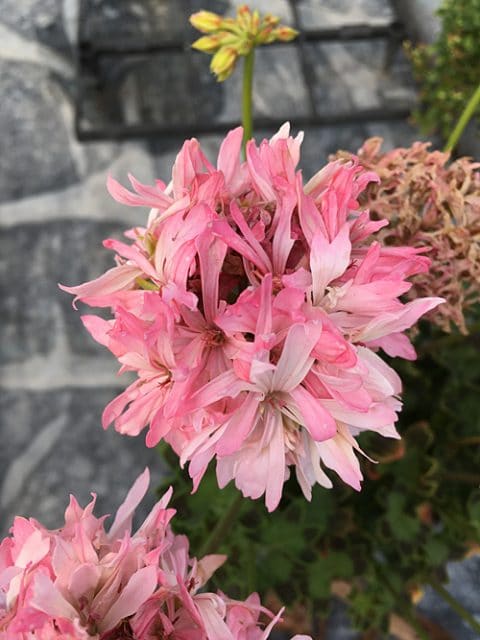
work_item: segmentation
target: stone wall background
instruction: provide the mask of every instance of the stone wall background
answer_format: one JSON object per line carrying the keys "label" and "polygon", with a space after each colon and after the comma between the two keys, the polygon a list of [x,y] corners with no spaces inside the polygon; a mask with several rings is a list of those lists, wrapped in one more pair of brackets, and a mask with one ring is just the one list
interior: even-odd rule
{"label": "stone wall background", "polygon": [[[75,81],[74,53],[76,44],[78,5],[77,0],[0,0],[0,275],[1,279],[0,370],[0,536],[6,535],[14,514],[34,516],[50,527],[58,526],[71,491],[85,505],[92,490],[98,493],[98,513],[113,513],[136,476],[149,464],[152,471],[152,487],[158,482],[162,467],[156,451],[145,448],[142,437],[131,439],[100,428],[102,408],[126,385],[126,378],[117,379],[115,362],[109,353],[90,339],[71,303],[71,297],[58,289],[57,282],[73,285],[93,278],[112,265],[112,256],[100,245],[105,236],[121,237],[122,231],[144,219],[144,211],[115,204],[106,193],[105,182],[108,171],[124,182],[129,171],[145,183],[160,177],[168,182],[174,157],[182,141],[174,138],[118,143],[78,143],[73,132]],[[345,45],[312,45],[309,52],[317,74],[315,98],[326,111],[383,106],[395,101],[412,101],[414,95],[408,65],[398,57],[387,74],[382,69],[383,51],[365,42]],[[308,129],[302,159],[306,176],[312,173],[338,148],[356,150],[367,136],[382,135],[389,147],[409,144],[418,134],[407,122],[375,122]],[[267,51],[260,56],[255,95],[256,112],[302,115],[307,93],[299,80],[298,61],[287,49],[277,58]],[[388,0],[302,0],[299,4],[305,24],[314,26],[379,22],[391,19]],[[480,612],[480,605],[472,586],[480,572],[478,562],[472,561],[452,570],[458,597],[474,611]],[[476,638],[429,592],[422,605],[448,625],[459,640]],[[330,638],[354,638],[341,613],[334,609]],[[223,123],[236,115],[236,104],[232,92],[215,110],[215,117]],[[286,2],[262,0],[255,5],[291,20]],[[220,142],[218,135],[200,137],[212,158]],[[178,94],[169,108],[187,109],[188,96]],[[140,12],[149,0],[136,1]],[[238,90],[238,76],[229,89]],[[154,503],[151,495],[144,510]],[[208,103],[207,90],[201,98]]]}

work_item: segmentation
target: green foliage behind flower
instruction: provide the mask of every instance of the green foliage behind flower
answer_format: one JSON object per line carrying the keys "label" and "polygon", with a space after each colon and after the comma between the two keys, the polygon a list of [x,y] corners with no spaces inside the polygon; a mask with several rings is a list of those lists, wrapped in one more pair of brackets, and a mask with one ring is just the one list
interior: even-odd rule
{"label": "green foliage behind flower", "polygon": [[415,75],[420,87],[420,107],[414,114],[417,122],[426,133],[439,132],[446,138],[455,124],[480,81],[480,0],[444,0],[438,12],[442,24],[441,33],[432,45],[407,46],[413,63]]}
{"label": "green foliage behind flower", "polygon": [[[294,610],[300,607],[311,616],[313,637],[320,627],[319,613],[326,615],[331,595],[342,585],[353,623],[359,629],[386,632],[393,612],[407,620],[414,619],[413,602],[425,584],[443,582],[446,578],[445,566],[448,560],[463,558],[480,540],[480,333],[474,329],[468,338],[457,334],[446,335],[433,325],[424,323],[417,340],[419,361],[401,363],[401,374],[405,384],[404,409],[401,421],[402,441],[387,440],[366,434],[365,447],[379,463],[363,462],[364,481],[361,493],[354,492],[339,482],[332,492],[317,486],[310,504],[300,495],[294,479],[288,483],[280,507],[269,515],[260,501],[242,500],[237,517],[217,550],[229,554],[229,563],[218,574],[219,585],[242,598],[254,586],[264,598],[272,591]],[[165,478],[165,485],[173,481],[176,487],[174,505],[182,514],[180,532],[188,534],[192,542],[192,551],[197,555],[237,492],[231,485],[220,492],[211,468],[196,494],[190,495],[191,481],[178,470],[175,478]]]}

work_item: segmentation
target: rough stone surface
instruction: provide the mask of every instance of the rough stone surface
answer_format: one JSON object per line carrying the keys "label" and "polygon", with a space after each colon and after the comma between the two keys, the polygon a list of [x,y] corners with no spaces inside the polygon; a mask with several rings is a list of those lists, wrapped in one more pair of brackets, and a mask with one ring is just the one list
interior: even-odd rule
{"label": "rough stone surface", "polygon": [[[152,490],[160,479],[160,466],[157,451],[146,448],[142,438],[125,438],[111,430],[104,432],[100,425],[101,413],[105,405],[118,392],[118,388],[99,389],[64,389],[51,392],[32,393],[21,390],[3,392],[0,400],[2,443],[0,450],[0,466],[2,473],[0,480],[0,535],[5,535],[14,514],[38,518],[47,527],[58,527],[68,502],[68,494],[73,492],[81,504],[89,502],[91,490],[98,493],[97,514],[112,513],[124,498],[126,489],[148,464],[152,472]],[[146,509],[155,502],[151,491],[139,515],[146,515]]]}
{"label": "rough stone surface", "polygon": [[56,83],[52,81],[49,72],[40,67],[29,64],[0,61],[0,92],[2,103],[0,111],[0,129],[2,133],[0,140],[0,201],[10,200],[75,182],[79,178],[69,150],[69,133],[61,112],[57,107],[61,91]]}
{"label": "rough stone surface", "polygon": [[65,1],[61,0],[21,0],[2,0],[1,7],[1,21],[13,28],[23,35],[30,39],[45,43],[50,47],[63,50],[70,48],[64,24]]}
{"label": "rough stone surface", "polygon": [[[286,119],[309,115],[309,111],[306,86],[303,81],[298,53],[295,48],[281,45],[276,47],[259,49],[256,55],[256,73],[254,77],[253,98],[254,116],[261,118],[273,117]],[[223,97],[222,108],[217,117],[220,122],[232,122],[239,121],[240,117],[241,83],[241,74],[236,73],[230,79],[230,86],[222,85],[226,90]],[[275,95],[274,107],[272,111],[271,95]]]}
{"label": "rough stone surface", "polygon": [[[79,321],[79,314],[73,311],[71,305],[72,297],[58,289],[57,283],[76,284],[96,277],[114,265],[112,254],[101,246],[103,238],[112,236],[121,237],[120,225],[99,224],[88,221],[74,221],[61,220],[44,224],[18,225],[3,231],[0,240],[2,267],[17,275],[7,281],[0,303],[2,320],[0,329],[1,341],[4,346],[2,350],[2,363],[20,363],[35,355],[47,355],[55,346],[61,334],[65,331],[66,341],[73,351],[84,354],[96,352],[92,339],[88,338]],[[24,269],[25,256],[29,257],[30,269]]]}
{"label": "rough stone surface", "polygon": [[305,30],[329,27],[340,27],[366,24],[371,25],[388,25],[393,21],[394,15],[390,3],[383,0],[357,0],[353,2],[349,0],[301,0],[298,4],[298,9],[301,27]]}
{"label": "rough stone surface", "polygon": [[[310,66],[314,70],[315,80],[313,87],[317,108],[321,112],[331,114],[351,113],[360,110],[398,107],[411,108],[415,101],[415,95],[411,73],[400,48],[390,51],[388,42],[384,39],[373,41],[358,41],[345,43],[333,42],[309,45],[306,50]],[[387,58],[393,53],[392,59]]]}

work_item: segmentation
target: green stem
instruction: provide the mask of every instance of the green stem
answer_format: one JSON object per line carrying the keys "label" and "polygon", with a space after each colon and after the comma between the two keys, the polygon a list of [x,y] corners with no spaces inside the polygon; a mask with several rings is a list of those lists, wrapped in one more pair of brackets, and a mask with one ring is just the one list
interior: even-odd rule
{"label": "green stem", "polygon": [[479,444],[480,446],[480,436],[467,436],[469,437],[465,437],[461,438],[455,442],[455,446],[459,447],[462,446],[466,446]]}
{"label": "green stem", "polygon": [[253,78],[255,54],[255,50],[253,46],[251,51],[245,56],[243,74],[242,103],[242,125],[244,130],[243,145],[242,145],[244,157],[246,153],[246,142],[251,139],[253,134],[253,110],[252,106],[253,88]]}
{"label": "green stem", "polygon": [[413,607],[407,603],[405,601],[401,594],[398,593],[391,583],[386,573],[378,562],[374,562],[377,573],[386,588],[393,596],[397,604],[397,609],[400,613],[412,626],[415,630],[420,640],[429,640],[428,636],[416,617]]}
{"label": "green stem", "polygon": [[479,84],[466,106],[455,127],[451,133],[445,146],[444,150],[448,152],[453,150],[457,144],[464,130],[473,116],[475,111],[480,103],[480,84]]}
{"label": "green stem", "polygon": [[446,479],[455,482],[477,486],[480,485],[480,474],[467,472],[452,472],[444,471],[441,475]]}
{"label": "green stem", "polygon": [[200,558],[216,551],[221,543],[225,535],[232,525],[238,515],[244,500],[243,495],[239,492],[237,492],[229,507],[227,508],[222,517],[218,520],[216,525],[202,547],[199,553]]}
{"label": "green stem", "polygon": [[430,580],[427,584],[431,586],[437,594],[443,598],[450,606],[471,628],[477,632],[480,632],[480,624],[471,613],[464,608],[447,590],[442,584],[434,580]]}

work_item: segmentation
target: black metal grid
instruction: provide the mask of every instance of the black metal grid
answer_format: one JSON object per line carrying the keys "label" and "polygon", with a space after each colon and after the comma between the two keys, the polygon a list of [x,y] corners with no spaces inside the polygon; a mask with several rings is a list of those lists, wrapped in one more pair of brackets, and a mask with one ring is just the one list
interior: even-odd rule
{"label": "black metal grid", "polygon": [[[129,19],[118,25],[110,25],[113,34],[103,27],[108,26],[108,16],[102,16],[99,10],[102,0],[80,0],[75,127],[79,140],[120,139],[174,135],[185,137],[200,134],[222,133],[238,124],[238,119],[219,121],[214,117],[225,85],[216,83],[213,77],[199,71],[208,67],[209,57],[192,50],[189,44],[199,35],[188,26],[188,15],[199,8],[187,0],[163,0],[163,7],[173,9],[179,16],[178,25],[186,25],[169,33],[161,33],[162,22],[156,14],[148,22],[149,33],[136,33]],[[316,74],[306,50],[312,44],[364,41],[385,41],[383,66],[387,69],[405,35],[405,29],[395,13],[391,23],[380,25],[362,24],[342,27],[302,30],[298,8],[299,0],[287,0],[294,20],[292,25],[299,30],[300,36],[291,43],[269,45],[296,50],[307,98],[306,112],[287,118],[297,127],[405,119],[409,114],[409,105],[401,104],[331,113],[325,113],[317,105],[314,82]],[[165,112],[155,119],[136,114],[134,123],[129,122],[122,111],[123,99],[119,91],[122,80],[135,65],[142,67],[160,64],[158,79],[163,81],[163,93],[166,103]],[[266,117],[255,117],[255,127],[261,129],[275,129],[285,121],[285,115]],[[177,107],[189,103],[190,108],[187,116]],[[151,89],[156,83],[150,77],[143,90]],[[95,106],[94,113],[88,113],[88,100]],[[208,95],[208,101],[198,97],[199,89],[203,96]],[[209,9],[216,10],[209,1]]]}

